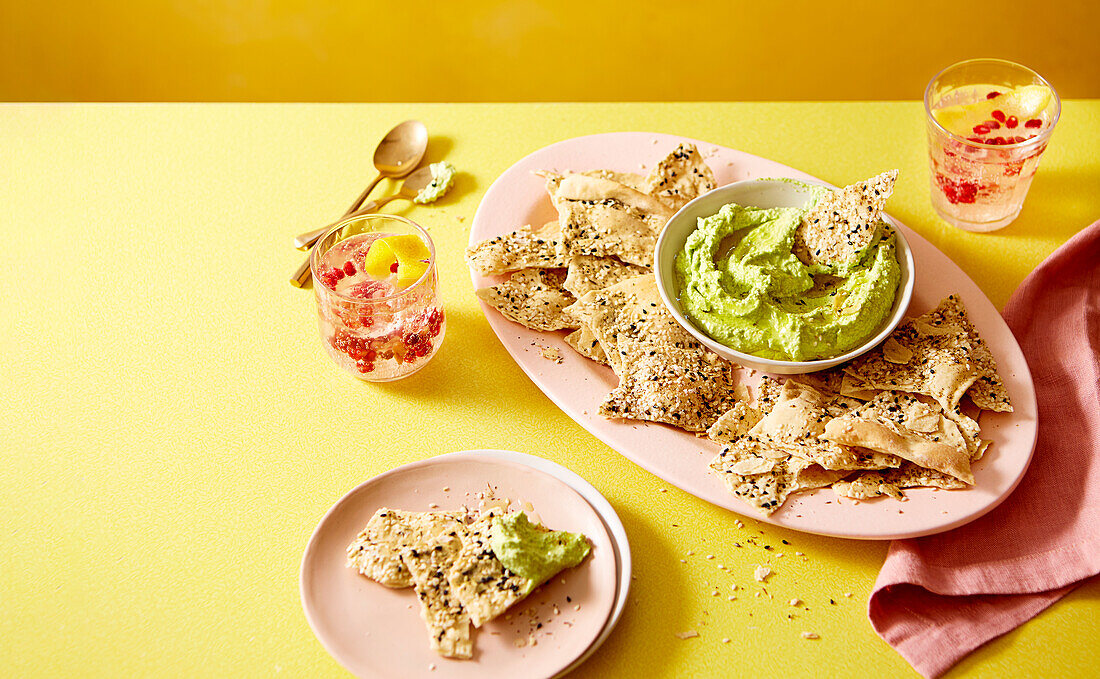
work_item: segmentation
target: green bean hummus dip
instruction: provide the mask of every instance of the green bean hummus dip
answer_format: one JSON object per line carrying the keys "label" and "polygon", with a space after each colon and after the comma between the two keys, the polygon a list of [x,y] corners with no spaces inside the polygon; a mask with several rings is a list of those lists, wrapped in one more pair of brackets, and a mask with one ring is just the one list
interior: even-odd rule
{"label": "green bean hummus dip", "polygon": [[697,228],[688,238],[675,263],[679,295],[685,314],[712,338],[736,350],[768,359],[803,361],[834,357],[855,348],[877,332],[891,312],[900,280],[895,232],[881,220],[881,208],[890,193],[897,172],[891,172],[836,192],[802,183],[813,195],[807,208],[759,208],[728,203],[712,216],[699,219]]}
{"label": "green bean hummus dip", "polygon": [[493,552],[508,570],[520,576],[527,581],[521,589],[521,594],[527,594],[560,571],[578,565],[591,550],[584,534],[561,531],[549,531],[531,523],[523,511],[493,518],[490,543]]}

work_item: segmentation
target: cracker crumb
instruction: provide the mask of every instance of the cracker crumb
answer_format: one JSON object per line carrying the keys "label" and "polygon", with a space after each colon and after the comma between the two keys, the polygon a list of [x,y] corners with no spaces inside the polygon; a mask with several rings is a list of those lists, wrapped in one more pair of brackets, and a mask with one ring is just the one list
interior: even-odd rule
{"label": "cracker crumb", "polygon": [[448,486],[444,486],[442,490],[445,492],[448,492],[450,489],[450,487]]}
{"label": "cracker crumb", "polygon": [[517,648],[522,647],[524,647],[527,643],[525,639],[519,638],[515,638],[517,639],[514,639],[513,643]]}
{"label": "cracker crumb", "polygon": [[745,527],[743,522],[739,520],[735,520],[735,526],[740,529]]}
{"label": "cracker crumb", "polygon": [[541,357],[560,365],[564,360],[559,349],[555,347],[548,347],[539,345]]}
{"label": "cracker crumb", "polygon": [[433,502],[428,504],[429,508],[434,509],[436,509],[440,506],[436,503]]}
{"label": "cracker crumb", "polygon": [[795,607],[800,605],[801,604],[801,600],[797,598],[792,598],[789,603],[789,605]]}
{"label": "cracker crumb", "polygon": [[753,576],[755,580],[759,582],[766,582],[768,577],[774,572],[767,566],[759,565],[755,568]]}
{"label": "cracker crumb", "polygon": [[809,640],[816,640],[820,638],[819,635],[813,632],[803,631],[801,634],[801,638]]}
{"label": "cracker crumb", "polygon": [[676,637],[682,640],[698,637],[699,635],[697,631],[693,630],[688,630],[683,632],[679,632],[675,634]]}
{"label": "cracker crumb", "polygon": [[852,593],[850,592],[845,592],[844,595],[846,598],[850,598],[852,597]]}

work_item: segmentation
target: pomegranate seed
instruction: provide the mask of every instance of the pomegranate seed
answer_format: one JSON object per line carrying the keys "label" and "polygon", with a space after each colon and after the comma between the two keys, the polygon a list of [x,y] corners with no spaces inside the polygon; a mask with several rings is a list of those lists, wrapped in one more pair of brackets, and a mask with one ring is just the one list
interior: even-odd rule
{"label": "pomegranate seed", "polygon": [[342,269],[338,268],[333,270],[332,274],[338,281],[346,276],[345,275]]}
{"label": "pomegranate seed", "polygon": [[1025,128],[1038,128],[1042,127],[1042,119],[1033,118],[1026,121],[1025,124]]}
{"label": "pomegranate seed", "polygon": [[1016,116],[1009,116],[1005,122],[1005,126],[1010,129],[1018,126],[1019,122]]}
{"label": "pomegranate seed", "polygon": [[986,96],[987,99],[993,99],[997,97],[1001,96],[1002,93],[997,91],[990,91]]}
{"label": "pomegranate seed", "polygon": [[988,134],[990,131],[990,129],[984,125],[979,124],[973,127],[973,132],[979,135]]}
{"label": "pomegranate seed", "polygon": [[1000,124],[995,120],[989,120],[982,124],[991,130],[995,130],[1000,128]]}
{"label": "pomegranate seed", "polygon": [[414,332],[409,334],[404,338],[404,342],[406,346],[413,347],[421,341],[421,337],[418,333]]}
{"label": "pomegranate seed", "polygon": [[991,112],[991,116],[997,121],[1002,123],[1006,121],[1006,116],[1004,112],[998,109]]}
{"label": "pomegranate seed", "polygon": [[397,273],[398,269],[398,265],[399,266],[397,262],[395,262],[391,264],[390,268],[390,272],[393,273]]}
{"label": "pomegranate seed", "polygon": [[355,266],[351,261],[347,261],[343,266],[343,270],[346,275],[350,276],[354,275],[357,271]]}
{"label": "pomegranate seed", "polygon": [[1025,137],[1021,136],[1014,136],[1013,139],[1014,143],[1020,143],[1026,141]]}
{"label": "pomegranate seed", "polygon": [[973,137],[968,137],[967,139],[972,142],[979,143],[984,143],[983,139],[980,137],[975,137],[977,136]]}

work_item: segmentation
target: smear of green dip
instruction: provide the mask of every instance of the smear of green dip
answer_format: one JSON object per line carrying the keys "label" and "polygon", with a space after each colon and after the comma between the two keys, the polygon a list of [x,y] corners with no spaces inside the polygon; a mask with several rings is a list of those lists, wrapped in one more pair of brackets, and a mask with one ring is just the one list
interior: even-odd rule
{"label": "smear of green dip", "polygon": [[428,186],[420,190],[413,201],[418,204],[427,204],[439,199],[449,190],[453,183],[456,170],[454,166],[444,161],[438,163],[434,163],[429,166],[431,171],[432,179]]}
{"label": "smear of green dip", "polygon": [[[875,333],[891,311],[900,279],[893,231],[883,224],[876,239],[850,260],[830,267],[822,264],[806,265],[792,252],[796,231],[806,208],[757,208],[728,203],[712,216],[699,219],[696,231],[690,234],[675,263],[680,299],[686,315],[714,339],[741,352],[772,359],[804,361],[836,356],[853,349]],[[802,184],[819,198],[826,189]]]}
{"label": "smear of green dip", "polygon": [[509,570],[529,581],[521,593],[526,595],[560,571],[577,565],[589,554],[590,548],[584,534],[561,531],[548,531],[530,522],[523,511],[493,518],[490,534],[490,545],[494,553]]}

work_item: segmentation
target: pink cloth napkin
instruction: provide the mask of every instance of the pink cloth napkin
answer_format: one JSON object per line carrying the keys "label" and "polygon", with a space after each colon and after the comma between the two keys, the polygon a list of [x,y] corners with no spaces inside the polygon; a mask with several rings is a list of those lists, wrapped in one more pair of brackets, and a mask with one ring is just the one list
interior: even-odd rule
{"label": "pink cloth napkin", "polygon": [[1018,340],[1032,372],[1038,399],[1038,437],[1033,459],[1021,484],[1008,499],[986,516],[948,533],[893,542],[870,599],[868,612],[874,629],[922,675],[936,678],[976,648],[1026,622],[1086,580],[1100,573],[1100,246],[1100,225],[1098,221],[1072,238],[1031,273],[1012,297],[1002,314]]}

